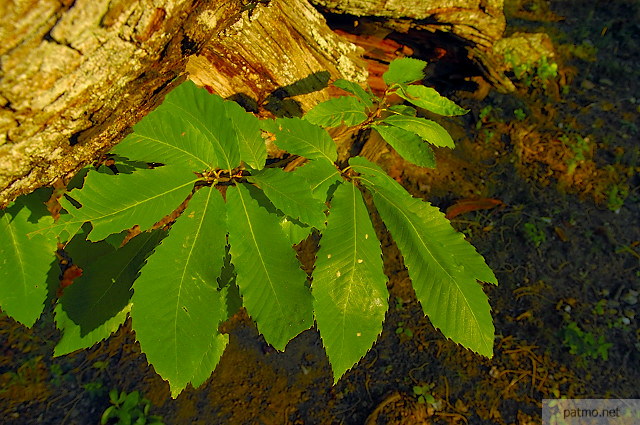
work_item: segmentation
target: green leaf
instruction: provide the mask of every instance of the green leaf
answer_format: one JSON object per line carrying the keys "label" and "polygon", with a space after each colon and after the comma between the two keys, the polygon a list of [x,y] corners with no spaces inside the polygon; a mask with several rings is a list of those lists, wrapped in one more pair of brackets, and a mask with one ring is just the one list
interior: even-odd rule
{"label": "green leaf", "polygon": [[[120,327],[131,310],[130,295],[131,285],[144,261],[163,234],[159,230],[137,236],[121,249],[117,250],[107,242],[90,243],[79,233],[65,247],[76,265],[80,265],[83,270],[83,275],[75,280],[74,284],[65,290],[62,300],[56,307],[55,312],[56,327],[62,331],[62,336],[54,350],[54,356],[64,355],[80,349],[91,347],[96,343],[107,338]],[[99,318],[94,316],[88,305],[97,309]],[[71,311],[72,320],[67,313],[67,309]],[[118,305],[124,306],[118,312]]]}
{"label": "green leaf", "polygon": [[52,266],[57,267],[54,254],[56,247],[56,240],[39,235],[35,235],[29,238],[27,234],[51,225],[53,221],[38,195],[36,193],[18,198],[12,206],[0,212],[0,271],[0,305],[3,311],[19,322],[29,327],[33,325],[42,312],[47,294],[47,275]]}
{"label": "green leaf", "polygon": [[406,105],[393,105],[388,108],[388,110],[401,115],[411,116],[415,117],[417,113],[416,109],[410,106]]}
{"label": "green leaf", "polygon": [[334,372],[334,377],[336,381],[361,358],[366,354],[382,330],[382,325],[388,306],[387,278],[383,272],[383,266],[381,248],[360,192],[352,183],[344,183],[337,188],[332,199],[328,224],[322,235],[313,277],[312,291],[314,299],[314,311],[317,325]]}
{"label": "green leaf", "polygon": [[385,174],[380,168],[363,158],[357,157],[350,160],[353,169],[361,174],[361,179],[372,193],[375,205],[404,257],[417,297],[432,323],[441,330],[443,334],[466,347],[486,356],[492,356],[493,351],[494,329],[487,297],[475,280],[497,283],[495,276],[484,260],[464,238],[461,234],[456,232],[438,209],[427,203],[411,197],[399,184]]}
{"label": "green leaf", "polygon": [[249,181],[258,185],[274,205],[278,209],[288,216],[319,229],[323,228],[326,218],[324,211],[326,208],[323,202],[313,197],[307,182],[303,177],[279,169],[269,168],[248,178]]}
{"label": "green leaf", "polygon": [[280,229],[277,216],[269,213],[250,197],[249,191],[240,183],[227,191],[227,204],[229,217],[233,218],[229,223],[229,240],[231,256],[237,275],[237,283],[243,297],[244,305],[257,324],[259,330],[265,337],[266,341],[279,350],[283,350],[288,341],[312,324],[311,294],[305,285],[307,275],[300,269],[300,265],[290,244]]}
{"label": "green leaf", "polygon": [[307,238],[312,231],[313,227],[303,225],[295,220],[291,220],[286,216],[282,216],[284,217],[280,217],[280,226],[283,232],[288,239],[291,245],[294,245],[299,243],[303,240]]}
{"label": "green leaf", "polygon": [[440,125],[433,121],[422,118],[397,115],[392,115],[382,120],[384,123],[415,133],[423,139],[433,145],[440,147],[444,147],[455,148],[454,143],[449,133]]}
{"label": "green leaf", "polygon": [[113,416],[114,416],[115,412],[116,406],[109,406],[103,413],[101,417],[101,422],[100,420],[101,425],[106,425],[108,420]]}
{"label": "green leaf", "polygon": [[242,300],[236,282],[236,276],[235,269],[231,261],[231,257],[229,251],[229,247],[228,244],[225,248],[225,255],[222,270],[217,280],[219,288],[226,292],[225,296],[226,300],[227,318],[229,318],[237,312],[242,306]]}
{"label": "green leaf", "polygon": [[138,404],[140,400],[139,392],[137,391],[133,391],[126,396],[124,401],[122,407],[123,410],[128,411],[132,410],[137,407]]}
{"label": "green leaf", "polygon": [[128,136],[111,150],[112,153],[134,160],[162,163],[168,166],[186,168],[192,171],[202,171],[216,167],[219,161],[214,148],[201,128],[193,124],[184,117],[180,116],[177,111],[172,111],[164,108],[152,112],[140,122],[134,126],[134,132]]}
{"label": "green leaf", "polygon": [[117,234],[113,234],[104,239],[105,243],[106,242],[114,248],[119,248],[128,235],[128,231],[124,231]]}
{"label": "green leaf", "polygon": [[112,152],[132,159],[163,163],[163,165],[185,167],[192,171],[200,171],[218,168],[232,169],[238,166],[241,159],[251,167],[258,169],[263,168],[266,157],[266,146],[261,136],[258,119],[233,102],[225,101],[221,98],[195,86],[192,82],[187,81],[168,94],[164,103],[134,127],[134,133],[130,135],[114,148]]}
{"label": "green leaf", "polygon": [[143,267],[140,276],[134,284],[132,319],[135,332],[143,351],[158,373],[169,382],[172,396],[177,396],[193,378],[195,374],[200,382],[203,361],[214,367],[227,343],[227,337],[217,331],[218,323],[226,317],[226,303],[218,289],[216,279],[222,268],[226,245],[225,206],[219,191],[214,188],[203,187],[194,194],[187,208],[172,227],[169,233]]}
{"label": "green leaf", "polygon": [[325,160],[320,159],[307,162],[307,163],[302,166],[295,169],[292,173],[306,179],[311,189],[313,196],[325,203],[327,197],[327,193],[330,187],[337,182],[342,181],[341,173],[340,172],[333,163]]}
{"label": "green leaf", "polygon": [[435,89],[419,85],[410,85],[408,86],[401,86],[394,92],[400,97],[419,107],[430,111],[440,115],[449,116],[462,115],[466,114],[468,110],[461,108],[452,101],[447,98],[440,95]]}
{"label": "green leaf", "polygon": [[95,172],[88,173],[83,189],[75,189],[68,195],[81,204],[81,208],[77,209],[66,199],[61,199],[61,204],[70,213],[62,217],[56,225],[51,226],[51,230],[58,232],[74,227],[79,228],[84,222],[91,222],[94,228],[87,237],[92,241],[101,240],[114,233],[118,233],[137,224],[144,232],[166,215],[170,213],[181,204],[192,190],[194,182],[198,179],[194,174],[185,170],[178,171],[169,167],[160,167],[155,169],[139,170],[131,174],[120,174],[112,176]]}
{"label": "green leaf", "polygon": [[228,101],[223,102],[227,116],[230,118],[237,140],[240,153],[240,159],[252,168],[258,170],[264,167],[267,156],[266,144],[261,134],[260,127],[260,122],[257,117],[245,111],[241,106],[234,102]]}
{"label": "green leaf", "polygon": [[[91,223],[87,223],[82,226],[80,231],[76,233],[74,237],[65,244],[64,250],[72,257],[73,263],[81,265],[84,267],[93,262],[98,258],[112,253],[120,247],[122,240],[117,246],[107,240],[96,242],[87,241],[86,235],[91,231]],[[119,237],[129,232],[122,232],[119,234],[111,235]]]}
{"label": "green leaf", "polygon": [[276,207],[261,189],[252,185],[243,186],[248,190],[251,197],[262,208],[267,212],[277,217],[280,226],[285,236],[289,241],[291,246],[298,243],[309,235],[314,227],[308,226],[296,219],[289,217]]}
{"label": "green leaf", "polygon": [[[211,340],[209,347],[205,352],[199,364],[195,369],[190,381],[193,387],[197,388],[207,381],[211,376],[220,360],[220,358],[228,342],[228,337],[225,335],[218,335],[218,337]],[[219,291],[222,306],[220,309],[216,308],[216,312],[219,316],[220,321],[224,321],[228,319],[228,314],[229,288],[224,288]]]}
{"label": "green leaf", "polygon": [[367,107],[373,106],[373,102],[376,98],[375,96],[369,93],[356,83],[342,79],[337,79],[333,84],[334,86],[346,91],[354,95]]}
{"label": "green leaf", "polygon": [[131,413],[126,410],[122,409],[117,412],[119,422],[118,420],[118,425],[131,425]]}
{"label": "green leaf", "polygon": [[[214,168],[222,168],[230,170],[240,165],[240,149],[236,138],[234,126],[227,116],[228,110],[224,100],[216,95],[209,94],[205,89],[199,88],[191,81],[185,81],[167,95],[163,104],[144,119],[151,125],[159,119],[154,116],[157,112],[159,117],[163,111],[168,111],[172,117],[180,117],[190,123],[204,135],[214,150],[217,160]],[[233,109],[230,105],[229,110]]]}
{"label": "green leaf", "polygon": [[384,140],[388,143],[406,160],[414,164],[422,167],[431,168],[435,167],[435,158],[433,152],[429,146],[423,141],[421,137],[412,132],[400,128],[383,125],[375,125],[371,127],[378,132]]}
{"label": "green leaf", "polygon": [[424,69],[427,64],[425,61],[411,58],[400,58],[402,59],[397,59],[391,62],[387,71],[383,75],[383,79],[386,85],[390,86],[395,83],[410,83],[424,79]]}
{"label": "green leaf", "polygon": [[58,356],[83,348],[87,348],[106,338],[119,327],[124,320],[131,307],[132,285],[147,257],[157,245],[164,235],[162,231],[153,231],[136,236],[123,247],[116,250],[106,242],[89,243],[79,235],[67,244],[65,250],[73,260],[83,271],[82,276],[76,278],[73,284],[64,290],[64,294],[56,310],[57,327],[63,332],[63,336],[54,351],[54,355]]}
{"label": "green leaf", "polygon": [[80,328],[67,314],[60,303],[55,307],[55,319],[57,328],[64,331],[54,350],[54,356],[59,356],[92,346],[98,342],[109,338],[125,321],[131,309],[131,304],[129,304],[114,316],[105,321],[103,324],[86,333],[82,333]]}
{"label": "green leaf", "polygon": [[305,114],[304,119],[314,124],[324,127],[336,127],[342,124],[349,126],[354,126],[359,124],[367,119],[367,115],[364,111],[366,106],[355,98],[346,96],[328,100],[317,105]]}
{"label": "green leaf", "polygon": [[262,128],[265,130],[274,134],[276,138],[275,144],[281,148],[292,154],[300,155],[309,159],[317,159],[321,158],[327,160],[332,163],[337,159],[337,154],[335,142],[331,138],[329,134],[323,129],[305,120],[298,118],[282,118],[275,120],[268,120],[262,121]]}
{"label": "green leaf", "polygon": [[[62,241],[68,241],[75,235],[76,235],[81,228],[84,222],[80,220],[75,220],[73,216],[64,212],[59,219],[55,223],[49,224],[32,231],[27,236],[31,238],[37,235],[43,236],[49,239],[55,240],[56,238]],[[66,197],[60,199],[60,203],[64,205],[68,208],[75,208],[72,203],[67,200]]]}

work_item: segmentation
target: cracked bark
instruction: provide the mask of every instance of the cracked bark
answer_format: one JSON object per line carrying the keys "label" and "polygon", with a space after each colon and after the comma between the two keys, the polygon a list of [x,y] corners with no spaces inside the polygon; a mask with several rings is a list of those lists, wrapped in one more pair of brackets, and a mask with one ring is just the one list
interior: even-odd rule
{"label": "cracked bark", "polygon": [[[364,78],[364,65],[357,61],[356,48],[331,32],[321,16],[305,1],[273,0],[268,7],[255,0],[228,0],[217,2],[198,0],[73,0],[53,1],[18,0],[0,5],[0,126],[0,208],[19,195],[72,175],[107,151],[127,134],[129,128],[156,106],[175,83],[170,83],[177,77],[184,78],[184,71],[191,57],[195,79],[225,96],[241,93],[251,86],[254,90],[245,94],[260,103],[280,86],[286,86],[327,69],[331,78],[352,77],[345,70]],[[318,93],[300,102],[304,108],[327,95]],[[281,49],[276,57],[268,57],[265,53],[284,43],[292,52]],[[243,74],[238,72],[241,58],[251,65]],[[295,63],[307,63],[302,70]],[[334,64],[342,61],[342,69]],[[280,101],[295,93],[287,93]]]}
{"label": "cracked bark", "polygon": [[124,137],[131,127],[162,101],[165,94],[185,76],[185,68],[191,73],[191,78],[223,96],[241,100],[249,107],[264,107],[275,115],[291,115],[329,97],[327,90],[312,92],[330,79],[343,78],[359,81],[366,79],[366,65],[359,57],[358,49],[331,31],[321,15],[304,0],[271,0],[267,6],[260,0],[225,0],[216,2],[196,0],[16,0],[12,2],[0,2],[0,113],[0,209],[18,196],[72,175],[84,166],[94,161]]}
{"label": "cracked bark", "polygon": [[186,50],[198,51],[204,43],[230,25],[238,16],[241,6],[239,1],[226,1],[215,6],[201,1],[118,1],[69,0],[63,1],[17,1],[10,5],[4,2],[0,14],[3,18],[0,30],[0,196],[0,207],[21,194],[74,173],[123,137],[129,127],[144,116],[162,97],[168,89],[167,83],[179,75],[186,64]]}
{"label": "cracked bark", "polygon": [[371,17],[378,21],[385,17],[382,25],[391,30],[401,33],[412,31],[438,32],[452,34],[460,40],[460,44],[466,47],[469,59],[482,69],[484,76],[494,87],[503,92],[509,92],[515,89],[512,82],[505,76],[501,56],[495,53],[493,47],[496,42],[502,39],[506,26],[506,21],[503,10],[504,0],[432,0],[428,1],[418,0],[310,0],[314,4],[331,13],[351,15],[357,17]]}

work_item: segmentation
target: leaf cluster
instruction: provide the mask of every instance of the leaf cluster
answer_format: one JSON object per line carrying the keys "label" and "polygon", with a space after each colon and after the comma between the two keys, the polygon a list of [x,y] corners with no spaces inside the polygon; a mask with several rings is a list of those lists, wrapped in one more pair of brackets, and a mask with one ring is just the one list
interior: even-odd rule
{"label": "leaf cluster", "polygon": [[[379,214],[403,255],[418,298],[426,314],[445,336],[483,355],[491,356],[494,330],[487,298],[476,281],[498,283],[480,255],[454,230],[439,209],[413,197],[379,167],[362,157],[351,157],[345,169],[338,167],[336,144],[323,127],[345,125],[376,130],[404,159],[421,166],[434,166],[430,145],[453,147],[452,137],[437,123],[418,116],[418,107],[443,115],[462,115],[466,111],[428,87],[412,84],[421,79],[425,63],[411,58],[393,61],[383,77],[389,87],[380,99],[354,83],[339,79],[334,84],[352,95],[330,100],[312,109],[305,117],[259,120],[236,104],[202,90],[189,81],[180,85],[111,152],[111,164],[89,169],[78,178],[60,201],[64,212],[55,223],[39,201],[27,197],[0,214],[0,259],[0,303],[6,312],[29,327],[37,320],[47,296],[46,279],[55,264],[56,237],[65,243],[65,253],[84,269],[54,307],[57,327],[63,332],[54,354],[60,355],[93,345],[115,331],[129,315],[142,350],[156,370],[169,383],[174,397],[188,385],[198,386],[208,379],[229,340],[217,327],[241,306],[246,309],[269,344],[282,351],[294,336],[316,324],[337,380],[370,349],[379,335],[388,306],[387,278],[383,271],[382,250],[369,214]],[[311,235],[320,240],[312,273],[304,273],[293,247]],[[301,158],[304,165],[285,171],[267,160],[266,136],[291,158]],[[388,99],[395,94],[409,104],[391,105]],[[373,206],[364,202],[365,193],[373,199]]]}
{"label": "leaf cluster", "polygon": [[109,393],[111,405],[102,413],[100,424],[103,425],[109,424],[126,425],[164,425],[159,416],[149,415],[151,403],[148,399],[141,397],[138,391],[134,391],[130,393],[123,391],[119,392],[114,389]]}
{"label": "leaf cluster", "polygon": [[[383,80],[388,86],[380,99],[354,83],[344,80],[338,80],[333,84],[354,96],[335,98],[319,104],[306,114],[305,120],[324,127],[334,127],[339,125],[356,126],[362,129],[370,128],[375,131],[407,161],[416,165],[429,168],[435,167],[435,158],[431,146],[454,148],[454,143],[448,132],[439,124],[434,121],[418,116],[418,108],[443,116],[463,115],[468,111],[460,107],[450,100],[438,94],[433,88],[410,84],[422,79],[425,62],[410,58],[403,58],[391,62],[388,71],[383,74]],[[410,104],[394,104],[390,101],[394,94]]]}

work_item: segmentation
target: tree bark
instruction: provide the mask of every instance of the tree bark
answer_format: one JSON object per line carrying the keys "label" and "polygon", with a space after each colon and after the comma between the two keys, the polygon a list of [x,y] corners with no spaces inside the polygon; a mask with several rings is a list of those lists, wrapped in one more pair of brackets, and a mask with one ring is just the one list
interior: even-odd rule
{"label": "tree bark", "polygon": [[482,70],[485,77],[500,91],[509,92],[515,89],[512,82],[505,76],[501,57],[493,51],[493,45],[502,38],[506,27],[506,20],[503,12],[504,0],[332,0],[310,0],[316,5],[331,13],[344,14],[360,17],[386,18],[383,25],[392,30],[405,34],[410,30],[414,31],[439,32],[450,33],[459,39],[461,43],[466,45],[469,58]]}
{"label": "tree bark", "polygon": [[223,2],[206,2],[194,0],[170,1],[93,0],[39,1],[19,0],[10,4],[2,2],[0,39],[0,207],[19,195],[74,173],[123,137],[128,128],[149,112],[168,90],[168,84],[184,69],[188,55],[199,52],[206,41],[218,34],[239,18],[242,6],[240,0],[230,0]]}
{"label": "tree bark", "polygon": [[364,84],[367,78],[366,65],[355,45],[339,37],[331,31],[322,15],[305,0],[271,0],[269,7],[261,7],[249,16],[229,28],[219,37],[211,40],[199,55],[190,57],[187,67],[191,79],[197,83],[211,88],[221,96],[239,101],[245,107],[255,111],[263,107],[276,116],[293,116],[309,109],[319,102],[328,98],[331,92],[325,89],[330,79],[343,78]]}
{"label": "tree bark", "polygon": [[[130,128],[158,104],[169,90],[183,79],[186,68],[194,80],[223,96],[239,100],[249,109],[264,108],[277,116],[294,115],[331,95],[327,90],[315,92],[330,80],[342,78],[363,82],[366,77],[366,64],[360,59],[357,47],[331,32],[322,16],[304,0],[226,0],[217,2],[201,0],[17,0],[0,3],[0,118],[0,209],[20,195],[74,174],[81,168],[97,159],[125,136]],[[489,44],[497,33],[484,37]],[[486,0],[494,5],[503,0]]]}
{"label": "tree bark", "polygon": [[313,3],[335,13],[343,13],[358,16],[372,16],[383,17],[398,20],[396,24],[405,21],[408,25],[434,31],[445,31],[457,34],[460,38],[471,41],[490,49],[494,42],[502,37],[506,24],[503,9],[504,0],[432,0],[428,1],[412,0],[312,0]]}
{"label": "tree bark", "polygon": [[[55,1],[22,1],[2,10],[3,19],[0,37],[0,208],[19,195],[73,174],[82,167],[95,160],[125,136],[129,128],[157,105],[173,85],[172,80],[183,74],[190,57],[195,79],[210,85],[223,96],[240,93],[253,84],[253,90],[247,94],[259,100],[267,93],[327,69],[330,78],[363,76],[364,66],[352,61],[357,56],[355,47],[341,40],[329,30],[321,16],[305,2],[274,1],[272,6],[244,4],[239,0],[219,2],[191,1],[109,1],[79,0],[62,3]],[[256,18],[264,8],[266,20]],[[281,48],[272,55],[273,46]]]}

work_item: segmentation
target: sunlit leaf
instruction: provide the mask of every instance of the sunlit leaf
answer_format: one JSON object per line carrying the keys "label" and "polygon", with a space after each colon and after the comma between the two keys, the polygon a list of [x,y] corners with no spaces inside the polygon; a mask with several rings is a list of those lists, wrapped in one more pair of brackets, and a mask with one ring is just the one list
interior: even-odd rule
{"label": "sunlit leaf", "polygon": [[290,217],[298,220],[303,223],[310,225],[319,229],[324,227],[325,215],[323,212],[326,208],[323,202],[313,197],[311,189],[304,178],[296,174],[286,172],[280,169],[266,169],[261,172],[255,174],[248,178],[249,181],[258,185],[264,192],[272,203],[285,214]]}
{"label": "sunlit leaf", "polygon": [[395,83],[410,83],[424,79],[424,69],[428,63],[417,59],[409,58],[400,58],[391,62],[387,71],[383,75],[384,82],[389,86]]}
{"label": "sunlit leaf", "polygon": [[342,79],[338,79],[332,84],[335,86],[355,95],[367,108],[373,106],[373,101],[375,98],[375,96],[368,92],[356,83],[352,82]]}
{"label": "sunlit leaf", "polygon": [[52,224],[53,220],[46,210],[41,198],[37,196],[32,195],[18,198],[12,206],[0,211],[0,305],[3,311],[19,322],[27,326],[32,326],[42,312],[47,294],[47,275],[52,266],[57,267],[54,254],[56,247],[56,240],[39,235],[27,236],[30,233]]}
{"label": "sunlit leaf", "polygon": [[134,160],[161,163],[169,166],[186,168],[192,171],[203,171],[217,166],[220,162],[212,144],[208,142],[207,134],[201,127],[194,124],[174,111],[164,108],[153,112],[135,126],[133,132],[111,150],[112,153]]}
{"label": "sunlit leaf", "polygon": [[367,119],[367,115],[364,111],[366,106],[357,99],[353,97],[340,97],[328,100],[317,105],[305,114],[304,118],[311,123],[324,127],[336,127],[343,124],[347,126],[353,126],[361,123]]}
{"label": "sunlit leaf", "polygon": [[226,246],[225,206],[219,191],[214,188],[203,187],[194,194],[187,208],[171,228],[168,235],[149,258],[134,286],[132,317],[134,329],[142,349],[158,374],[168,381],[174,398],[197,375],[200,382],[203,362],[214,368],[227,343],[227,336],[218,333],[218,323],[226,317],[226,304],[217,286],[216,279],[222,268]]}
{"label": "sunlit leaf", "polygon": [[340,172],[332,162],[320,159],[316,160],[310,161],[302,166],[295,169],[292,173],[302,177],[306,179],[311,189],[313,196],[325,203],[327,196],[327,192],[331,186],[342,179]]}
{"label": "sunlit leaf", "polygon": [[491,357],[493,352],[494,328],[487,298],[476,280],[497,283],[495,277],[482,258],[461,234],[457,233],[439,210],[427,203],[412,197],[396,182],[384,173],[380,168],[361,157],[356,157],[349,160],[355,171],[361,173],[360,178],[373,195],[374,203],[403,256],[418,299],[432,323],[451,339],[479,353]]}
{"label": "sunlit leaf", "polygon": [[54,356],[59,356],[71,353],[78,350],[93,346],[98,342],[109,338],[125,321],[131,309],[131,304],[126,305],[123,309],[114,316],[110,318],[100,325],[85,333],[81,332],[81,327],[72,320],[71,320],[60,303],[55,307],[55,319],[57,328],[64,331],[54,350]]}
{"label": "sunlit leaf", "polygon": [[55,348],[54,355],[63,355],[83,348],[87,348],[108,337],[122,324],[131,308],[132,285],[147,257],[158,243],[163,235],[161,231],[154,231],[137,236],[123,247],[117,250],[106,242],[90,243],[79,234],[64,249],[73,259],[75,265],[80,266],[84,274],[74,280],[74,284],[65,289],[61,302],[56,307],[56,327],[62,331],[62,336]]}
{"label": "sunlit leaf", "polygon": [[237,141],[241,160],[252,168],[258,170],[264,167],[267,156],[266,144],[261,135],[260,126],[260,122],[257,117],[245,111],[241,106],[234,102],[226,101],[223,104],[227,115],[231,121]]}
{"label": "sunlit leaf", "polygon": [[[417,107],[448,116],[467,112],[432,89],[408,84],[421,80],[427,62],[408,58],[393,61],[382,77],[389,86],[383,100],[356,84],[340,79],[334,85],[354,95],[321,103],[303,118],[259,120],[238,105],[211,94],[188,81],[178,86],[114,148],[106,162],[85,168],[72,180],[60,202],[64,210],[54,224],[38,197],[17,201],[0,214],[0,305],[5,312],[29,326],[34,323],[44,307],[55,301],[55,321],[62,334],[53,354],[65,354],[106,339],[131,316],[132,328],[149,363],[168,382],[174,398],[188,385],[198,386],[207,380],[218,363],[229,338],[218,331],[219,324],[244,307],[267,342],[282,351],[293,337],[316,323],[337,380],[366,354],[380,333],[388,302],[380,248],[370,217],[380,215],[403,256],[418,299],[436,327],[456,341],[483,354],[491,355],[494,330],[487,300],[477,280],[496,283],[495,277],[484,261],[434,206],[412,197],[378,167],[362,158],[352,158],[346,168],[329,133],[322,127],[351,126],[375,129],[405,160],[427,167],[435,165],[431,145],[453,147],[453,140],[440,125],[416,116]],[[139,404],[141,394],[114,391],[112,397],[126,408]],[[123,424],[133,421],[128,409],[104,411],[104,421],[117,416]],[[57,253],[66,272],[57,286],[56,237],[67,249]],[[287,152],[280,158],[267,158],[266,141]],[[280,90],[288,96],[310,91],[295,85]],[[413,105],[387,105],[394,93]],[[306,252],[319,242],[319,252]],[[305,272],[297,258],[305,259]]]}
{"label": "sunlit leaf", "polygon": [[[151,254],[164,235],[162,231],[156,231],[144,233],[134,238],[121,248],[115,249],[103,241],[96,243],[91,243],[81,239],[76,243],[75,239],[68,244],[65,249],[74,260],[74,264],[82,268],[83,275],[75,279],[73,285],[65,289],[61,302],[62,306],[67,314],[81,329],[82,334],[89,332],[120,312],[130,303],[130,299],[133,292],[132,286],[148,255]],[[92,254],[91,258],[86,258],[87,253]]]}
{"label": "sunlit leaf", "polygon": [[311,294],[305,285],[306,277],[289,242],[282,232],[276,216],[267,212],[250,196],[248,190],[241,184],[227,190],[227,199],[229,219],[229,240],[231,256],[237,275],[237,283],[243,297],[244,306],[257,324],[258,330],[264,335],[267,342],[273,345],[276,349],[283,350],[290,339],[311,326],[312,322]]}
{"label": "sunlit leaf", "polygon": [[417,110],[413,107],[406,105],[393,105],[388,108],[388,110],[396,113],[402,115],[411,116],[415,117],[417,113]]}
{"label": "sunlit leaf", "polygon": [[435,158],[432,150],[422,138],[414,133],[400,128],[383,125],[376,125],[371,127],[378,132],[384,140],[392,146],[405,160],[422,167],[431,168],[435,167]]}
{"label": "sunlit leaf", "polygon": [[302,156],[311,159],[325,159],[332,163],[337,159],[337,153],[335,144],[327,132],[323,129],[305,120],[298,118],[281,118],[274,121],[262,121],[262,128],[274,134],[276,139],[275,141],[276,145],[290,153]]}
{"label": "sunlit leaf", "polygon": [[142,230],[146,230],[165,216],[169,214],[181,204],[192,190],[194,182],[198,179],[196,175],[185,170],[176,171],[170,167],[160,167],[155,169],[139,170],[131,174],[120,174],[113,176],[95,172],[89,172],[82,189],[70,191],[68,195],[83,206],[77,209],[66,199],[61,199],[61,203],[68,212],[51,229],[65,229],[75,226],[79,227],[86,222],[92,222],[93,228],[88,237],[92,241],[101,240],[114,233],[139,225]]}
{"label": "sunlit leaf", "polygon": [[144,120],[152,123],[156,120],[152,114],[166,111],[173,116],[182,118],[190,123],[202,133],[213,148],[217,159],[216,167],[232,170],[240,164],[240,152],[234,127],[227,116],[225,102],[222,98],[216,95],[209,94],[205,89],[197,87],[192,81],[185,81],[167,95],[164,102]]}
{"label": "sunlit leaf", "polygon": [[360,192],[352,183],[344,183],[337,188],[332,199],[328,224],[322,235],[313,277],[314,312],[318,328],[334,372],[334,381],[341,376],[366,354],[382,330],[382,325],[388,306],[387,302],[388,294],[386,286],[387,278],[383,272],[381,248]]}
{"label": "sunlit leaf", "polygon": [[440,125],[433,121],[422,118],[398,115],[393,115],[381,120],[386,124],[406,130],[416,134],[426,141],[433,145],[440,147],[454,148],[454,143],[449,133]]}
{"label": "sunlit leaf", "polygon": [[417,106],[443,116],[449,116],[462,115],[466,114],[468,110],[461,108],[452,101],[440,95],[435,89],[419,85],[400,86],[395,92],[399,96]]}
{"label": "sunlit leaf", "polygon": [[291,245],[297,244],[308,237],[312,231],[313,227],[305,225],[299,222],[292,220],[285,216],[280,218],[280,226],[283,232],[288,239]]}

